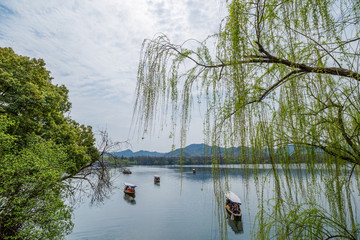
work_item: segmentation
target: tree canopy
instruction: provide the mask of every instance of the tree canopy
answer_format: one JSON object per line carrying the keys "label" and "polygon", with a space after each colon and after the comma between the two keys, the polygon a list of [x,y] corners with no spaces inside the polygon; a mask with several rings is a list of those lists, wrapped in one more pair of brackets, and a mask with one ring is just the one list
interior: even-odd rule
{"label": "tree canopy", "polygon": [[0,48],[0,161],[0,233],[0,239],[61,239],[71,232],[72,228],[71,215],[71,208],[64,203],[66,197],[70,195],[73,189],[67,180],[76,177],[86,168],[99,159],[99,153],[94,145],[95,141],[91,126],[80,125],[68,116],[71,106],[68,100],[68,91],[65,86],[54,85],[42,59],[32,59],[18,55],[10,48]]}
{"label": "tree canopy", "polygon": [[[186,131],[190,122],[192,107],[196,101],[206,109],[205,127],[204,131],[210,144],[221,146],[245,146],[253,148],[252,163],[256,163],[258,158],[256,152],[260,153],[267,149],[270,159],[276,157],[281,159],[282,168],[289,168],[290,164],[300,163],[303,156],[307,155],[307,170],[311,172],[319,169],[319,165],[315,165],[315,155],[322,152],[327,158],[326,171],[335,171],[336,178],[324,180],[324,185],[329,184],[338,190],[325,193],[330,204],[330,216],[321,228],[318,224],[317,233],[319,238],[339,236],[355,239],[359,230],[348,196],[352,190],[346,187],[346,183],[354,178],[358,178],[357,168],[360,163],[360,101],[359,97],[360,65],[360,2],[352,0],[339,1],[335,0],[300,1],[296,0],[233,0],[225,2],[229,14],[221,22],[219,32],[200,42],[187,41],[179,45],[172,43],[168,37],[161,34],[150,40],[145,40],[142,49],[138,71],[137,98],[134,109],[142,128],[147,131],[153,127],[158,117],[170,110],[173,124],[177,125],[179,119],[182,142],[186,141]],[[279,179],[275,181],[278,190],[273,210],[275,214],[270,214],[276,221],[259,217],[259,228],[255,237],[268,238],[274,231],[263,232],[266,225],[263,221],[273,222],[277,239],[284,239],[290,236],[299,238],[314,237],[314,230],[304,224],[304,228],[291,229],[281,217],[298,214],[309,215],[308,209],[287,215],[285,204],[293,206],[305,206],[293,200],[299,198],[286,196],[282,191],[293,184],[290,175],[283,182]],[[335,219],[347,230],[341,233],[328,223]],[[289,145],[295,145],[295,153],[291,156],[284,150]],[[239,163],[246,163],[244,159],[239,158]],[[331,234],[323,229],[333,229]],[[276,177],[276,166],[272,167]]]}
{"label": "tree canopy", "polygon": [[32,136],[35,135],[47,140],[51,139],[57,144],[63,145],[68,153],[69,159],[72,164],[67,171],[68,174],[75,174],[88,163],[96,161],[100,158],[97,150],[94,145],[94,137],[91,126],[87,126],[81,125],[70,118],[66,114],[70,112],[71,104],[68,100],[68,91],[65,86],[54,85],[50,76],[50,72],[45,69],[45,62],[41,59],[33,59],[15,54],[11,48],[0,48],[0,55],[1,59],[0,66],[1,71],[0,86],[0,113],[14,123],[8,128],[7,133],[17,137],[17,146],[19,150],[32,140]]}
{"label": "tree canopy", "polygon": [[[64,200],[66,196],[66,185],[62,183],[62,176],[65,170],[66,154],[63,148],[51,142],[34,138],[34,141],[15,153],[8,152],[1,156],[0,163],[0,179],[1,183],[0,192],[0,239],[61,239],[72,231],[71,213],[71,207],[65,205]],[[4,118],[0,118],[5,127]],[[15,144],[15,141],[10,141],[9,144]],[[9,146],[5,144],[1,146]]]}

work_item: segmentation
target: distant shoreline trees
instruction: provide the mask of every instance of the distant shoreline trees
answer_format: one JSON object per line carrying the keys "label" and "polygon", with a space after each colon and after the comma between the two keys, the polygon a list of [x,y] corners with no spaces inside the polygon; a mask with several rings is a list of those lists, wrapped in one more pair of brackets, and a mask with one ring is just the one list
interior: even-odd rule
{"label": "distant shoreline trees", "polygon": [[[104,161],[109,162],[112,166],[137,165],[210,165],[214,163],[219,164],[271,164],[272,162],[270,155],[265,152],[261,156],[257,156],[257,159],[253,161],[253,157],[248,155],[246,158],[246,156],[234,157],[233,155],[229,155],[217,156],[215,159],[212,155],[206,156],[134,156],[130,157],[118,156],[113,156],[104,158]],[[305,153],[296,153],[298,154],[289,157],[290,161],[292,159],[298,163],[306,163],[311,160],[307,159],[309,156]],[[324,153],[320,152],[312,155],[311,161],[315,163],[326,163],[326,158]],[[282,163],[283,151],[278,151],[280,152],[274,154],[275,159],[275,163],[280,164]]]}

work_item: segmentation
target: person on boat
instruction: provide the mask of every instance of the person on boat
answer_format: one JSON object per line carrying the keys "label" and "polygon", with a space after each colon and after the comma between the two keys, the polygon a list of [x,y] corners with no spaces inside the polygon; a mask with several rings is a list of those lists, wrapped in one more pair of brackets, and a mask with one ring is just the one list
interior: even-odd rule
{"label": "person on boat", "polygon": [[239,214],[239,205],[238,204],[234,204],[233,208],[233,212],[236,214]]}
{"label": "person on boat", "polygon": [[230,208],[231,209],[232,208],[232,204],[230,200],[228,198],[226,201],[226,206],[227,204]]}
{"label": "person on boat", "polygon": [[231,201],[227,199],[226,204],[227,205],[229,210],[232,211],[233,211],[233,205]]}

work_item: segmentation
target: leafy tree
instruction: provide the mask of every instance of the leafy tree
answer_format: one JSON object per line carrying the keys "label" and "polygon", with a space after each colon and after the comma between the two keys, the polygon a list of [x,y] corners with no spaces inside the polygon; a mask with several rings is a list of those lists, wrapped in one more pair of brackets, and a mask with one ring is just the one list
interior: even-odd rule
{"label": "leafy tree", "polygon": [[1,157],[0,166],[0,179],[1,183],[0,192],[0,239],[61,239],[71,232],[73,226],[71,221],[71,208],[65,204],[63,199],[66,197],[66,184],[62,184],[62,176],[65,170],[63,163],[67,156],[62,148],[52,142],[46,141],[37,141],[35,137],[33,142],[16,154],[6,154]]}
{"label": "leafy tree", "polygon": [[78,173],[86,164],[99,160],[99,155],[97,150],[94,146],[95,139],[90,126],[80,125],[65,115],[70,111],[71,104],[68,100],[68,91],[65,86],[52,85],[50,74],[45,67],[45,62],[41,59],[33,59],[15,54],[11,48],[0,48],[0,113],[5,114],[14,124],[6,131],[13,136],[17,136],[17,146],[19,150],[28,144],[27,143],[32,140],[32,135],[34,134],[44,139],[51,139],[57,144],[64,145],[69,156],[68,161],[74,164],[67,169],[67,173],[71,175]]}
{"label": "leafy tree", "polygon": [[[360,128],[359,73],[360,28],[360,2],[351,0],[338,1],[332,0],[305,1],[289,0],[226,0],[228,14],[221,23],[220,31],[202,42],[194,49],[188,41],[180,45],[173,44],[165,35],[159,35],[154,39],[144,41],[139,66],[135,110],[145,132],[153,127],[159,109],[166,111],[171,108],[174,126],[180,118],[182,144],[184,143],[190,119],[194,88],[199,103],[205,102],[206,113],[205,130],[208,141],[217,146],[252,146],[252,162],[256,162],[265,148],[273,167],[276,193],[270,219],[264,217],[265,205],[261,203],[256,237],[268,239],[274,233],[277,239],[298,238],[341,238],[356,239],[359,229],[350,198],[353,179],[358,179],[358,167],[360,163]],[[324,218],[323,224],[316,225],[317,231],[307,225],[292,231],[281,231],[290,227],[283,217],[296,216],[304,220],[315,220],[303,216],[309,213],[309,206],[315,207],[314,212],[322,211],[313,204],[302,204],[316,201],[305,197],[308,192],[313,192],[318,184],[308,184],[306,190],[298,192],[292,191],[291,187],[297,189],[299,182],[294,183],[290,164],[301,163],[305,154],[308,172],[320,171],[314,160],[318,153],[324,154],[327,160],[325,172],[333,172],[333,178],[324,177],[321,188],[329,203],[329,214],[317,214]],[[285,180],[278,178],[275,157],[280,160],[286,176]],[[286,149],[288,144],[296,147],[291,157]],[[290,206],[306,206],[304,210],[294,211]],[[168,104],[172,107],[157,107]]]}
{"label": "leafy tree", "polygon": [[93,163],[99,160],[100,155],[94,144],[95,140],[94,135],[90,126],[81,125],[67,116],[71,106],[68,100],[68,91],[65,86],[52,85],[50,74],[46,69],[44,61],[40,59],[33,59],[15,54],[11,48],[0,48],[0,171],[0,239],[61,239],[71,232],[72,228],[71,215],[71,207],[64,204],[64,199],[73,193],[72,179],[90,180],[93,173],[98,173],[99,179],[105,179],[101,173],[92,167]]}

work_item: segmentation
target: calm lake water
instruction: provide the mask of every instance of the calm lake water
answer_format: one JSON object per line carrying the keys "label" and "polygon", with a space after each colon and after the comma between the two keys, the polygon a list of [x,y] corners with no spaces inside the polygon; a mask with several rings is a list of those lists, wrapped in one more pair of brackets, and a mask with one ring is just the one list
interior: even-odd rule
{"label": "calm lake water", "polygon": [[[104,200],[100,205],[90,206],[90,200],[86,199],[75,209],[73,221],[75,225],[72,234],[67,237],[68,240],[83,239],[107,239],[112,240],[117,239],[146,240],[173,239],[221,239],[217,209],[217,204],[214,192],[214,185],[211,166],[182,167],[182,174],[180,167],[163,166],[136,166],[130,167],[132,174],[127,175],[123,174],[117,169],[112,169],[116,188],[108,198]],[[239,169],[229,169],[227,176],[227,181],[231,190],[239,196],[242,201],[242,208],[243,215],[241,223],[226,218],[227,234],[227,239],[250,239],[250,233],[253,229],[254,218],[258,210],[257,193],[253,176],[247,174]],[[124,181],[137,185],[135,199],[123,193]],[[154,184],[154,175],[161,175],[161,184]],[[271,198],[273,192],[270,186],[264,194]],[[191,171],[196,167],[196,175]]]}

